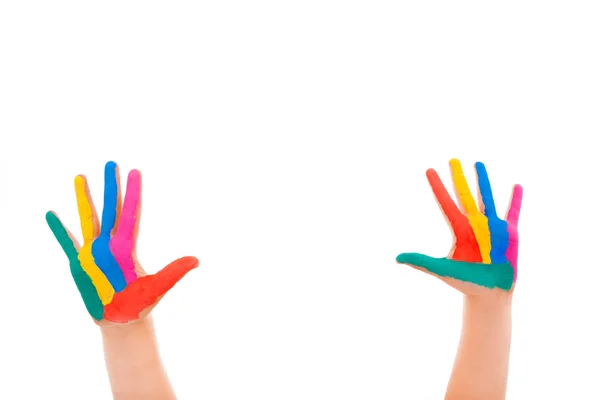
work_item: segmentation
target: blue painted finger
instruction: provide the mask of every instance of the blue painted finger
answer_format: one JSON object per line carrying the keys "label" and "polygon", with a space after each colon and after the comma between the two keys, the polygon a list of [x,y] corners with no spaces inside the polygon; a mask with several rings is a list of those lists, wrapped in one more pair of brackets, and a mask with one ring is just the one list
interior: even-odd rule
{"label": "blue painted finger", "polygon": [[115,292],[121,292],[126,286],[125,276],[110,250],[111,233],[116,221],[118,204],[118,198],[119,192],[117,178],[117,164],[111,161],[106,164],[105,171],[105,181],[104,204],[101,229],[100,234],[92,244],[92,255],[96,264],[107,278]]}
{"label": "blue painted finger", "polygon": [[492,263],[501,264],[507,262],[506,256],[506,252],[508,245],[508,234],[507,223],[499,218],[497,215],[489,179],[485,166],[482,162],[476,162],[476,168],[480,192],[485,209],[484,212],[488,220],[488,224],[491,240],[490,258]]}
{"label": "blue painted finger", "polygon": [[475,165],[478,178],[479,189],[483,204],[485,209],[484,214],[488,217],[497,215],[490,182],[487,173],[485,166],[482,162],[477,162]]}

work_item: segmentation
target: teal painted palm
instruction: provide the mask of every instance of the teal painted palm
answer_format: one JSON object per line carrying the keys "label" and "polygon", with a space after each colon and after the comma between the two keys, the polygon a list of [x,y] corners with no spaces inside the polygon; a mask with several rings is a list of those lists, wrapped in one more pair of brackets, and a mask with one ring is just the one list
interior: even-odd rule
{"label": "teal painted palm", "polygon": [[450,164],[454,186],[462,211],[455,203],[444,186],[435,170],[431,169],[427,171],[427,177],[434,194],[453,232],[455,241],[451,251],[447,257],[437,258],[418,253],[402,253],[396,258],[397,262],[409,265],[437,277],[466,294],[476,294],[484,290],[497,289],[507,292],[513,291],[517,275],[518,233],[517,229],[522,197],[522,186],[515,185],[510,206],[505,220],[498,217],[487,172],[483,163],[476,163],[479,191],[482,204],[479,208],[471,193],[459,161],[453,158]]}

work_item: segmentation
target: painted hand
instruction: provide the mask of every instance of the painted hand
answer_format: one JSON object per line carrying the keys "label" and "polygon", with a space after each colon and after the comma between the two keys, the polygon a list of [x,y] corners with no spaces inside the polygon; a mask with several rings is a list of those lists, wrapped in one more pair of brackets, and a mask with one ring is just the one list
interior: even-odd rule
{"label": "painted hand", "polygon": [[427,177],[435,195],[454,233],[455,242],[449,256],[444,258],[435,258],[417,253],[402,253],[396,258],[397,262],[413,266],[437,277],[466,294],[478,294],[485,290],[498,288],[503,291],[512,292],[517,276],[518,236],[517,228],[522,198],[522,188],[519,184],[514,186],[511,203],[505,220],[501,220],[497,215],[490,184],[484,164],[480,162],[476,163],[476,168],[483,213],[478,208],[470,191],[459,160],[453,159],[450,164],[455,189],[465,214],[460,211],[448,193],[435,170],[431,169],[427,170]]}
{"label": "painted hand", "polygon": [[195,257],[183,257],[173,262],[154,275],[147,275],[138,263],[135,249],[141,211],[141,176],[139,170],[133,170],[129,173],[125,198],[122,210],[118,168],[114,162],[108,162],[105,169],[104,209],[100,228],[85,176],[80,175],[75,178],[75,188],[84,246],[80,246],[73,236],[63,225],[54,212],[47,212],[46,217],[49,226],[69,260],[71,272],[88,312],[98,324],[125,323],[143,318],[147,315],[167,291],[171,289],[186,273],[198,266],[199,262]]}

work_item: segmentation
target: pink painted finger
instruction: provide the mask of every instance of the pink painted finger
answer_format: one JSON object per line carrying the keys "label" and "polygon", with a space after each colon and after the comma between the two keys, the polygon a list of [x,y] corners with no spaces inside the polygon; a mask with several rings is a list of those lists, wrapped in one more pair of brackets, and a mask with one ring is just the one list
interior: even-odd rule
{"label": "pink painted finger", "polygon": [[515,226],[518,226],[518,223],[520,212],[522,200],[523,189],[521,185],[518,184],[514,186],[511,203],[507,215],[506,222]]}
{"label": "pink painted finger", "polygon": [[117,235],[126,238],[132,238],[133,240],[137,221],[139,215],[138,211],[141,194],[141,173],[137,170],[131,170],[128,177],[126,192],[124,201],[120,217],[119,224],[117,231]]}
{"label": "pink painted finger", "polygon": [[519,245],[518,224],[522,200],[522,193],[523,191],[522,186],[517,184],[513,190],[511,204],[508,211],[506,221],[507,221],[508,241],[508,246],[506,252],[506,258],[514,270],[514,281],[516,281],[518,274],[518,249]]}
{"label": "pink painted finger", "polygon": [[109,246],[114,258],[122,271],[126,282],[129,284],[137,280],[137,275],[135,271],[135,264],[133,259],[134,239],[130,237],[120,236],[114,236],[111,240]]}

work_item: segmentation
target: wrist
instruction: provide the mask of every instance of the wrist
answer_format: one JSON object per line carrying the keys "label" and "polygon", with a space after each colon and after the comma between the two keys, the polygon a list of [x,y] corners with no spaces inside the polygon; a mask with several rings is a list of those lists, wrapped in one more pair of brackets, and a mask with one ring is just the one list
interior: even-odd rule
{"label": "wrist", "polygon": [[154,336],[154,326],[153,321],[149,315],[148,317],[123,324],[109,324],[100,326],[101,333],[104,340],[116,340],[123,341],[134,340],[141,335],[146,336]]}
{"label": "wrist", "polygon": [[467,321],[477,320],[479,324],[490,324],[495,325],[504,321],[510,321],[512,312],[512,293],[500,292],[494,291],[486,296],[465,296],[464,301],[464,309],[463,314]]}
{"label": "wrist", "polygon": [[153,322],[150,317],[127,324],[113,324],[100,327],[101,331],[106,360],[114,362],[121,365],[139,366],[156,362],[159,358],[158,347]]}
{"label": "wrist", "polygon": [[500,290],[496,289],[490,291],[490,293],[483,295],[465,295],[464,299],[465,305],[478,309],[486,310],[485,309],[503,308],[512,307],[512,292],[507,292]]}
{"label": "wrist", "polygon": [[107,369],[114,398],[119,400],[142,399],[176,399],[161,362],[152,318],[145,318],[126,324],[108,324],[101,327],[105,359]]}

